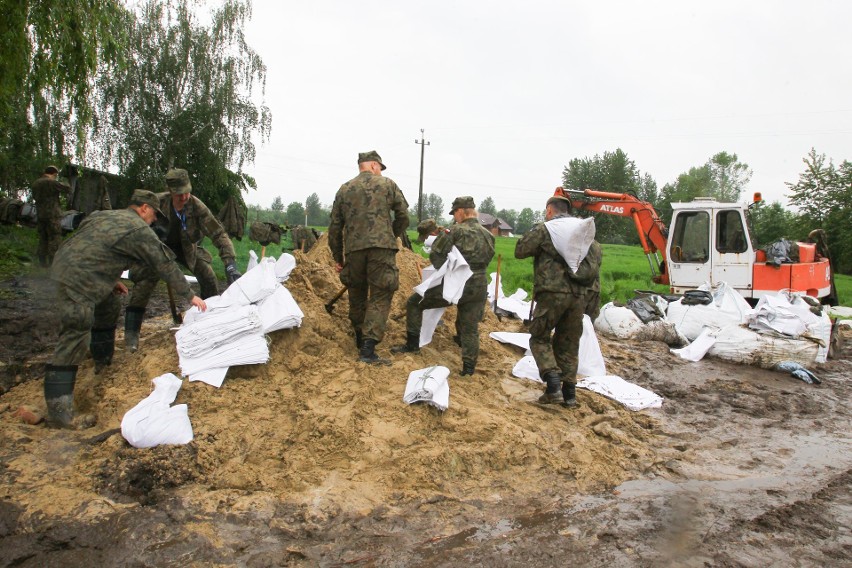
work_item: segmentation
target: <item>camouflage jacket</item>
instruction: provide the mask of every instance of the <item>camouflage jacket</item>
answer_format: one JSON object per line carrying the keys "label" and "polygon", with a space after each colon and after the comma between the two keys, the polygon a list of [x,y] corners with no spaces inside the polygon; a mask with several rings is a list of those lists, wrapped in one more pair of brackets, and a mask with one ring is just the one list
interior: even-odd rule
{"label": "camouflage jacket", "polygon": [[[194,267],[197,257],[209,263],[212,259],[209,252],[201,245],[205,236],[210,238],[219,251],[219,256],[224,264],[234,261],[236,256],[232,242],[220,222],[202,201],[193,195],[184,206],[183,211],[186,216],[186,229],[180,228],[180,236],[183,256],[188,267]],[[168,235],[171,223],[180,223],[173,208],[170,192],[157,193],[160,204],[160,209],[167,216],[167,221],[158,218],[154,224],[157,229],[158,234]]]}
{"label": "camouflage jacket", "polygon": [[43,176],[32,183],[32,196],[36,206],[38,218],[41,219],[61,218],[63,211],[60,201],[60,194],[64,193],[67,195],[70,190],[69,186],[57,180],[53,180],[46,176]]}
{"label": "camouflage jacket", "polygon": [[469,218],[442,231],[431,246],[430,261],[436,269],[442,266],[454,245],[459,251],[468,263],[475,275],[484,275],[488,265],[491,261],[495,253],[495,236],[480,225],[478,218]]}
{"label": "camouflage jacket", "polygon": [[597,241],[593,241],[586,256],[581,263],[576,273],[572,272],[562,257],[554,247],[549,233],[543,222],[539,223],[517,241],[515,249],[515,257],[521,259],[534,256],[534,292],[570,293],[576,296],[584,295],[586,290],[593,287],[599,274],[602,257],[601,247]]}
{"label": "camouflage jacket", "polygon": [[343,184],[338,191],[332,208],[330,224],[328,230],[329,244],[334,260],[343,265],[345,253],[371,248],[398,249],[396,238],[401,237],[408,225],[408,204],[397,184],[389,178],[362,171],[358,176]]}
{"label": "camouflage jacket", "polygon": [[190,300],[194,295],[180,269],[174,261],[174,254],[167,248],[139,215],[131,209],[94,212],[88,216],[58,250],[53,263],[51,277],[62,284],[72,300],[82,303],[98,303],[110,294],[122,272],[134,264],[142,263],[151,267],[170,285],[176,293]]}

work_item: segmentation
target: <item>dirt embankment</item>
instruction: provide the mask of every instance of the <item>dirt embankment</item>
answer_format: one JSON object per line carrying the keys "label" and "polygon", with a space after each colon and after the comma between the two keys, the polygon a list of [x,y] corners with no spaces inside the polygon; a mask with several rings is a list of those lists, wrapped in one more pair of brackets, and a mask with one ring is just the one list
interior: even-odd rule
{"label": "dirt embankment", "polygon": [[[771,531],[795,533],[790,521],[826,525],[824,545],[806,545],[799,558],[824,561],[848,548],[848,475],[852,458],[826,459],[820,452],[849,450],[849,366],[842,362],[821,368],[825,383],[814,388],[779,374],[713,361],[690,364],[674,358],[663,343],[601,341],[608,371],[652,389],[667,398],[662,410],[636,413],[597,395],[579,390],[577,410],[537,406],[538,385],[509,375],[521,352],[488,339],[489,331],[523,331],[518,320],[498,320],[489,312],[480,328],[482,348],[476,375],[460,378],[460,352],[452,340],[454,309],[449,310],[432,343],[416,355],[390,356],[388,349],[404,338],[404,304],[423,259],[405,250],[398,255],[401,282],[380,354],[394,359],[391,367],[374,367],[358,362],[344,295],[329,315],[323,305],[341,288],[327,247],[322,242],[307,255],[296,252],[298,264],[287,284],[305,314],[302,328],[272,333],[269,364],[232,368],[221,390],[201,383],[185,383],[175,402],[188,404],[196,439],[186,446],[135,450],[118,435],[95,441],[93,435],[118,426],[124,413],[150,392],[150,379],[179,368],[168,316],[146,320],[140,352],[124,353],[120,333],[115,363],[97,385],[89,361],[81,368],[77,391],[78,405],[99,415],[98,428],[87,432],[60,432],[22,424],[7,411],[2,413],[0,539],[7,551],[0,560],[24,565],[39,560],[99,560],[116,566],[132,558],[147,566],[180,559],[208,564],[282,565],[286,564],[553,565],[567,561],[598,565],[645,565],[642,559],[691,558],[726,565],[756,565],[743,560],[774,544],[766,540]],[[429,406],[403,404],[402,397],[408,372],[435,364],[450,367],[450,408],[444,414]],[[0,411],[27,404],[43,410],[41,381],[23,381],[0,398]],[[795,503],[822,498],[823,506],[813,510]],[[136,552],[118,535],[135,534]],[[830,521],[831,511],[840,511],[840,520]]]}

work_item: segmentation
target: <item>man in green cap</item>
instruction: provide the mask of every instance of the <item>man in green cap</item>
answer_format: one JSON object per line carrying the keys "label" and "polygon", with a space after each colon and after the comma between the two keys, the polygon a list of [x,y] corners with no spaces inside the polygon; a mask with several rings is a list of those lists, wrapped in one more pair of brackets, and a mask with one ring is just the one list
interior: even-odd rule
{"label": "man in green cap", "polygon": [[402,236],[408,225],[407,201],[396,183],[380,173],[386,168],[377,152],[371,151],[358,154],[359,175],[341,186],[336,195],[331,214],[331,222],[328,229],[329,245],[342,283],[348,287],[349,303],[349,318],[353,326],[359,353],[359,360],[371,364],[389,364],[388,360],[379,358],[374,349],[383,338],[393,295],[399,285],[399,271],[396,264],[397,238]]}
{"label": "man in green cap", "polygon": [[[231,240],[221,223],[198,197],[191,194],[192,188],[187,170],[174,168],[166,172],[165,180],[169,191],[157,194],[159,205],[165,215],[155,223],[154,228],[174,254],[178,262],[189,269],[198,280],[201,297],[205,299],[219,294],[217,279],[211,265],[212,259],[210,253],[200,244],[205,237],[209,237],[219,251],[220,258],[225,266],[227,281],[229,285],[241,276],[236,266],[234,248]],[[161,277],[147,266],[133,266],[130,272],[130,279],[134,282],[125,315],[125,346],[131,352],[136,351],[144,313],[151,295]]]}
{"label": "man in green cap", "polygon": [[583,329],[582,319],[599,274],[602,257],[600,244],[593,240],[594,232],[587,239],[588,249],[574,271],[565,259],[570,233],[560,227],[576,223],[577,219],[570,217],[571,202],[563,197],[553,196],[546,203],[545,222],[536,225],[516,242],[515,258],[534,257],[534,276],[535,304],[532,323],[530,327],[530,347],[546,389],[539,402],[545,404],[561,403],[568,407],[576,405],[575,391],[579,344]]}
{"label": "man in green cap", "polygon": [[[473,375],[478,358],[479,344],[478,326],[483,317],[487,294],[487,277],[485,272],[495,253],[495,237],[480,224],[473,197],[465,196],[454,199],[450,213],[456,223],[437,237],[431,247],[430,260],[434,269],[439,269],[446,261],[451,250],[456,247],[470,267],[472,274],[465,284],[463,292],[458,302],[458,312],[456,320],[456,329],[462,350],[462,375]],[[410,296],[406,305],[406,344],[391,348],[394,353],[419,353],[423,310],[449,306],[449,302],[443,297],[443,283],[427,290],[423,296],[416,293]]]}
{"label": "man in green cap", "polygon": [[31,193],[36,206],[37,216],[37,231],[39,240],[37,254],[40,265],[45,267],[50,265],[62,241],[62,231],[60,223],[63,211],[60,201],[60,195],[69,193],[70,187],[58,180],[59,169],[51,165],[45,168],[43,175],[32,184]]}
{"label": "man in green cap", "polygon": [[202,299],[194,295],[174,259],[174,255],[163,245],[149,226],[160,212],[159,201],[154,193],[144,190],[135,190],[128,209],[93,212],[62,245],[56,255],[51,276],[58,284],[56,308],[60,317],[59,339],[51,361],[46,367],[44,389],[49,425],[67,428],[92,426],[85,418],[74,416],[73,393],[78,367],[90,348],[97,372],[112,362],[116,323],[120,313],[120,303],[116,296],[126,294],[128,289],[118,280],[123,270],[135,263],[147,266],[171,285],[177,294],[203,311],[207,307]]}

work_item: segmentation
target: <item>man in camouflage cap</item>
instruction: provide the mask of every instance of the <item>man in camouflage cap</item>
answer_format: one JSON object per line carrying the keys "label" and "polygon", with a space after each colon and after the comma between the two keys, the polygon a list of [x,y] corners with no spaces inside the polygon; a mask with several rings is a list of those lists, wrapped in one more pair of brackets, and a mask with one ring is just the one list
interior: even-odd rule
{"label": "man in camouflage cap", "polygon": [[[465,196],[454,199],[450,213],[456,223],[438,236],[432,245],[430,255],[432,266],[438,269],[445,263],[452,248],[456,247],[465,259],[473,273],[465,283],[464,290],[458,304],[456,327],[462,351],[462,375],[473,375],[478,358],[479,344],[478,326],[483,317],[487,294],[487,277],[485,272],[495,253],[495,237],[480,224],[473,197]],[[406,305],[406,344],[391,348],[394,353],[415,353],[420,351],[420,333],[423,310],[449,306],[449,302],[443,298],[443,283],[427,290],[423,297],[416,293],[410,296]]]}
{"label": "man in camouflage cap", "polygon": [[428,236],[437,236],[441,230],[434,219],[425,219],[418,224],[416,229],[418,234],[417,241],[423,243]]}
{"label": "man in camouflage cap", "polygon": [[382,176],[381,172],[386,168],[377,152],[371,151],[358,154],[359,175],[341,186],[336,195],[331,214],[331,222],[328,229],[329,244],[342,283],[348,287],[349,303],[349,318],[352,323],[359,351],[359,360],[370,364],[390,362],[375,354],[375,347],[383,339],[392,298],[399,285],[399,274],[395,256],[398,250],[397,238],[402,236],[408,225],[408,203],[395,181]]}
{"label": "man in camouflage cap", "polygon": [[593,240],[585,256],[574,273],[559,251],[559,242],[554,242],[548,223],[554,227],[563,220],[569,219],[570,201],[563,197],[554,196],[547,200],[545,222],[536,225],[516,242],[515,257],[520,259],[534,256],[534,275],[535,305],[530,332],[530,347],[542,379],[546,385],[545,393],[538,400],[545,404],[561,403],[568,407],[576,405],[575,391],[579,344],[582,333],[582,319],[599,274],[602,257],[600,244]]}
{"label": "man in camouflage cap", "polygon": [[57,179],[59,172],[58,167],[50,165],[46,167],[42,176],[33,182],[31,190],[37,213],[37,231],[39,240],[37,254],[40,266],[50,266],[56,253],[62,241],[61,219],[63,210],[60,201],[61,194],[67,195],[71,188]]}
{"label": "man in camouflage cap", "polygon": [[51,362],[46,366],[44,388],[49,425],[68,428],[90,426],[86,419],[74,416],[73,391],[78,367],[90,348],[97,372],[112,362],[116,323],[120,313],[120,303],[116,296],[127,294],[127,288],[119,281],[122,271],[134,263],[144,264],[169,283],[179,295],[201,310],[207,309],[204,301],[193,294],[169,249],[163,245],[149,226],[160,212],[157,196],[150,191],[135,190],[128,209],[94,212],[84,220],[70,238],[63,243],[56,255],[51,276],[58,284],[56,308],[60,316],[59,338]]}
{"label": "man in camouflage cap", "polygon": [[[217,279],[211,265],[212,259],[210,254],[201,244],[205,237],[209,237],[219,251],[220,258],[224,264],[228,285],[241,276],[235,264],[235,251],[231,240],[221,223],[200,199],[191,194],[192,188],[187,170],[174,168],[167,172],[165,179],[169,191],[157,194],[159,205],[164,214],[155,224],[155,229],[181,265],[186,266],[198,280],[201,297],[205,299],[219,294]],[[161,277],[147,266],[133,266],[129,275],[134,284],[125,314],[125,345],[128,350],[136,352],[144,313],[151,295]]]}
{"label": "man in camouflage cap", "polygon": [[317,241],[317,236],[312,228],[305,226],[297,225],[290,228],[291,237],[294,250],[299,250],[303,252],[309,252],[316,243]]}

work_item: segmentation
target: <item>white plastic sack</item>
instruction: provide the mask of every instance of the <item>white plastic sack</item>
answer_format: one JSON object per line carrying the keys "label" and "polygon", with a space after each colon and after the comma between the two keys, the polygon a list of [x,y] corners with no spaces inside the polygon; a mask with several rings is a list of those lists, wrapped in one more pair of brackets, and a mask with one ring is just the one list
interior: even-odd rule
{"label": "white plastic sack", "polygon": [[714,301],[707,305],[684,305],[681,300],[669,303],[666,315],[667,320],[675,325],[678,332],[691,341],[698,337],[705,327],[720,329],[732,325],[744,324],[747,317],[752,311],[751,307],[739,293],[722,281],[715,289],[706,284],[699,287],[699,289],[711,292]]}
{"label": "white plastic sack", "polygon": [[577,382],[577,387],[586,389],[597,393],[619,402],[631,410],[637,411],[648,408],[658,408],[662,406],[663,398],[649,390],[629,382],[618,376],[590,376]]}
{"label": "white plastic sack", "polygon": [[451,304],[457,304],[463,293],[465,284],[473,273],[464,257],[454,245],[444,263],[428,277],[424,276],[424,281],[414,287],[414,291],[422,297],[427,290],[443,283],[442,294],[444,299]]}
{"label": "white plastic sack", "polygon": [[643,329],[644,325],[635,313],[627,307],[615,306],[611,301],[602,307],[599,314],[594,323],[594,328],[602,333],[622,339],[628,339],[632,338]]}
{"label": "white plastic sack", "polygon": [[429,368],[412,371],[409,375],[406,386],[403,401],[409,404],[424,402],[433,406],[444,412],[449,406],[449,385],[447,380],[451,371],[445,366],[434,366]]}
{"label": "white plastic sack", "polygon": [[154,391],[125,414],[121,422],[122,436],[135,448],[148,448],[160,445],[179,445],[188,443],[194,438],[186,404],[171,406],[182,384],[181,380],[170,372],[153,379]]}
{"label": "white plastic sack", "polygon": [[549,233],[554,246],[573,272],[577,271],[581,262],[586,256],[590,246],[595,236],[595,223],[592,217],[583,218],[571,217],[559,217],[544,223]]}
{"label": "white plastic sack", "polygon": [[754,365],[770,369],[782,361],[793,361],[806,366],[819,361],[820,346],[810,341],[758,333],[742,325],[730,325],[715,332],[716,340],[713,346],[708,350],[709,355],[730,361],[745,364]]}
{"label": "white plastic sack", "polygon": [[[583,332],[581,336],[578,351],[578,364],[577,375],[584,376],[606,374],[605,364],[591,319],[587,315],[583,315]],[[541,378],[533,356],[526,355],[514,365],[512,375],[519,378],[525,378],[541,382]],[[521,335],[525,335],[528,348],[530,334],[510,334],[502,332],[495,332],[490,335],[498,340],[515,344],[523,347]]]}
{"label": "white plastic sack", "polygon": [[678,349],[670,349],[670,352],[684,359],[695,362],[700,361],[714,344],[716,340],[715,334],[709,328],[705,328],[694,341],[685,347]]}

